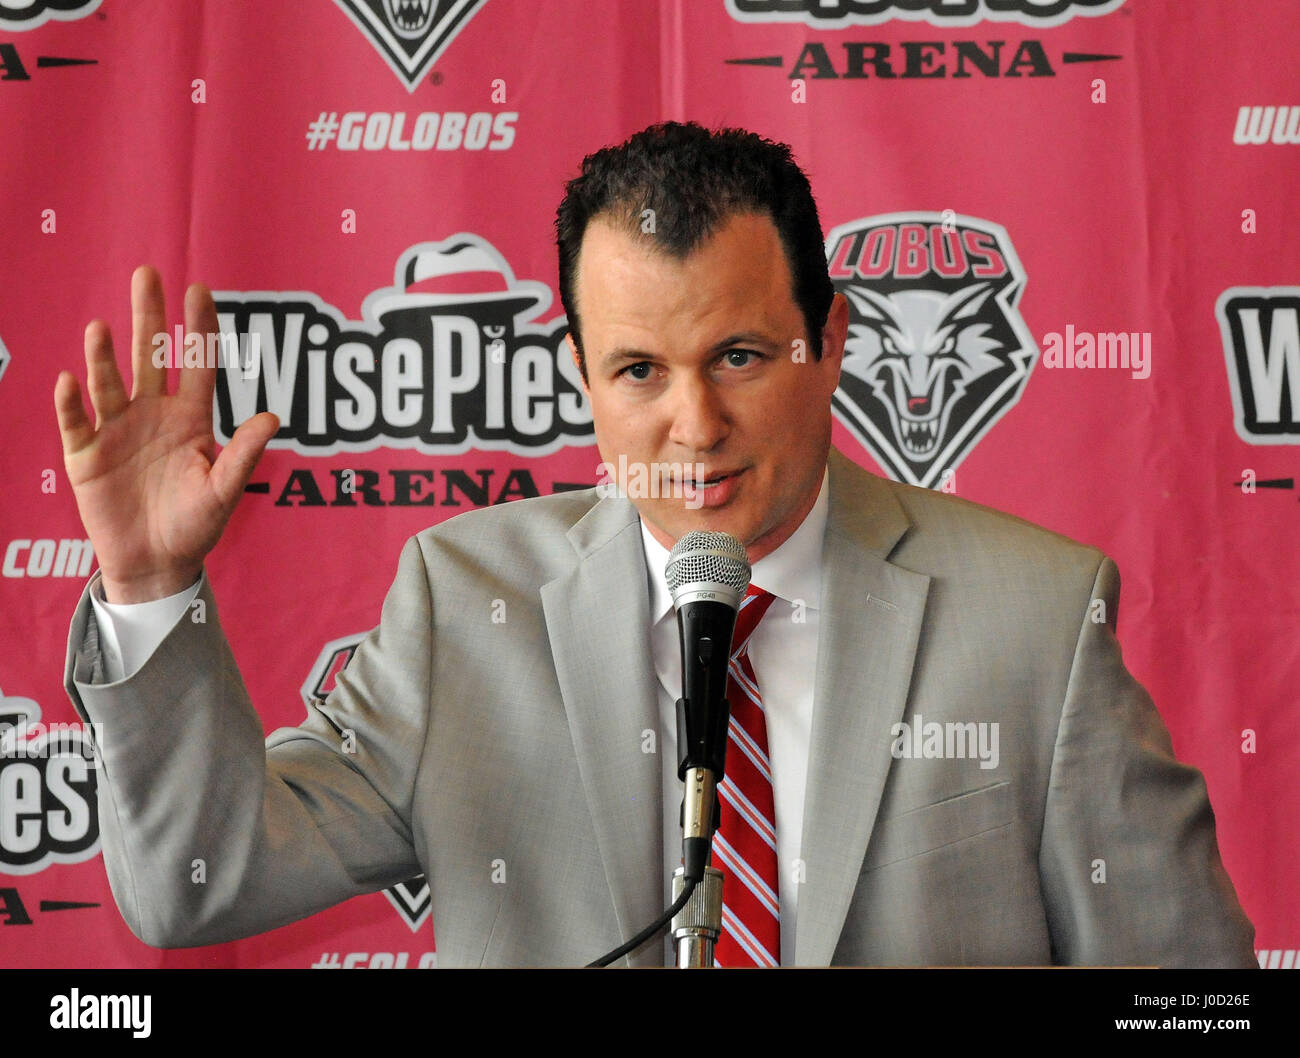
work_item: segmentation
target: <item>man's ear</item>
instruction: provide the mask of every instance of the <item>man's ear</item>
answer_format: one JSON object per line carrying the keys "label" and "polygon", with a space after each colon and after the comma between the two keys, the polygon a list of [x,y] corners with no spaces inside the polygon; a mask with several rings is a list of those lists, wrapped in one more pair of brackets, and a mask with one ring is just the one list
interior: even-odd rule
{"label": "man's ear", "polygon": [[847,299],[842,293],[835,292],[822,334],[822,359],[838,380],[846,342],[849,319],[849,307]]}
{"label": "man's ear", "polygon": [[565,334],[564,339],[569,346],[570,354],[575,366],[578,370],[585,391],[589,390],[586,374],[583,370],[583,365],[579,355],[577,346],[570,331]]}

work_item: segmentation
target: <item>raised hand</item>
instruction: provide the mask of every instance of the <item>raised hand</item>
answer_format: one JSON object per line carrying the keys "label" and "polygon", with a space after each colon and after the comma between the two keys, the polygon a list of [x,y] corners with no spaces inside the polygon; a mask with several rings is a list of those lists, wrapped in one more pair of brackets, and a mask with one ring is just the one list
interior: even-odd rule
{"label": "raised hand", "polygon": [[[277,416],[265,411],[244,422],[218,456],[214,437],[212,408],[216,366],[181,368],[177,393],[167,394],[167,368],[155,366],[153,336],[167,330],[162,284],[155,269],[140,266],[131,278],[133,387],[129,399],[116,363],[109,329],[102,320],[91,321],[84,334],[88,389],[95,416],[94,426],[88,418],[77,379],[69,370],[59,374],[54,395],[66,469],[85,528],[99,563],[106,600],[113,602],[141,602],[177,593],[195,582],[206,556],[216,544],[266,444],[279,428]],[[184,314],[187,333],[216,333],[219,325],[209,289],[196,283],[186,293]]]}

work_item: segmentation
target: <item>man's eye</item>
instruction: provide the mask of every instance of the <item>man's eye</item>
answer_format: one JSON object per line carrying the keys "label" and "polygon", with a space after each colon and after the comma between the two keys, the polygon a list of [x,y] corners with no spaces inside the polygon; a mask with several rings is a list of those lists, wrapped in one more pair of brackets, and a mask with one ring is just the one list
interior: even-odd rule
{"label": "man's eye", "polygon": [[725,355],[728,364],[733,367],[739,368],[748,366],[757,359],[759,354],[751,350],[741,349],[734,349],[728,351]]}
{"label": "man's eye", "polygon": [[646,381],[651,377],[652,365],[648,362],[643,361],[635,363],[624,369],[623,374],[636,381]]}

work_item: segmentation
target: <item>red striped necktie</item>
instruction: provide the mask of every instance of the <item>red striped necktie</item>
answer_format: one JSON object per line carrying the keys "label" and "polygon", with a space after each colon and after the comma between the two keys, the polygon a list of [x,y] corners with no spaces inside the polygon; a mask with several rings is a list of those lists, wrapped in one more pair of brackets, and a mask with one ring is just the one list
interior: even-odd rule
{"label": "red striped necktie", "polygon": [[722,933],[715,947],[715,965],[724,967],[779,966],[780,960],[779,884],[772,777],[768,751],[767,726],[762,700],[749,657],[749,643],[755,629],[775,599],[773,595],[751,584],[738,612],[729,671],[727,694],[730,710],[725,776],[719,788],[722,822],[713,842],[713,862],[724,874]]}

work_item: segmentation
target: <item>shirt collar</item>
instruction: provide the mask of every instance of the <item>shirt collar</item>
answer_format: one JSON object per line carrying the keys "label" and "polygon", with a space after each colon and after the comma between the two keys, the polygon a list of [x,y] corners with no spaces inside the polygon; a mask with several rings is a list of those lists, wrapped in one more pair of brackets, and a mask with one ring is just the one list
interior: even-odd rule
{"label": "shirt collar", "polygon": [[[818,496],[813,507],[795,532],[777,549],[752,566],[752,583],[787,601],[802,600],[808,609],[819,609],[822,558],[829,503],[828,488],[828,473],[824,473]],[[643,519],[640,523],[649,582],[651,623],[656,624],[673,610],[671,595],[667,587],[665,572],[670,553],[651,535]]]}

